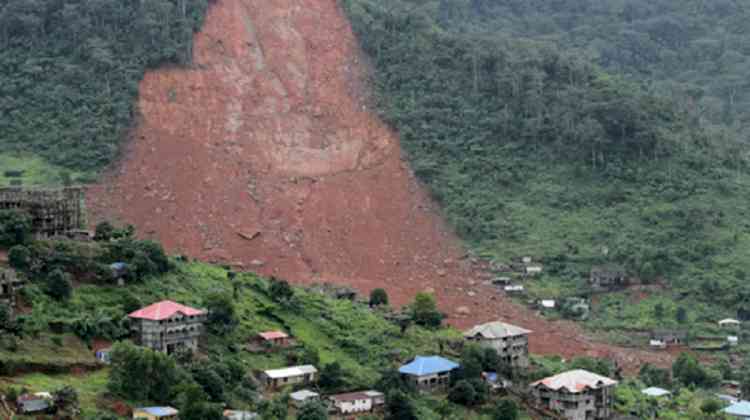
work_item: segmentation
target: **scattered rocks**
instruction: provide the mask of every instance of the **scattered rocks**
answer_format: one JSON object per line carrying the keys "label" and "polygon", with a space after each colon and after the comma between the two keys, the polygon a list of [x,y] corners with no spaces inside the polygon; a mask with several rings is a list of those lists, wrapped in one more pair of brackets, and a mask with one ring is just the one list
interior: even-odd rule
{"label": "scattered rocks", "polygon": [[250,262],[250,264],[251,266],[256,267],[263,267],[265,264],[265,262],[261,260],[257,259],[255,259]]}
{"label": "scattered rocks", "polygon": [[441,269],[437,270],[437,276],[443,277],[447,274],[446,270]]}
{"label": "scattered rocks", "polygon": [[257,230],[254,230],[250,231],[240,231],[236,232],[240,237],[244,239],[249,241],[254,239],[260,236],[261,232]]}
{"label": "scattered rocks", "polygon": [[460,316],[465,316],[470,315],[471,312],[469,308],[465,306],[461,306],[456,309],[456,314]]}

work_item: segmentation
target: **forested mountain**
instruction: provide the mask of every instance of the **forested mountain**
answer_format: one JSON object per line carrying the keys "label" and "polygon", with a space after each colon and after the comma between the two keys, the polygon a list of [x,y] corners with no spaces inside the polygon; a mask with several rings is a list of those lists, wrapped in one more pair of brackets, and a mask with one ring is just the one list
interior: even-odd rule
{"label": "forested mountain", "polygon": [[[607,14],[628,2],[556,1],[552,2],[365,0],[344,0],[344,6],[366,52],[373,61],[377,104],[384,118],[398,129],[417,175],[428,184],[459,233],[489,255],[502,258],[525,255],[543,258],[549,269],[550,281],[562,281],[571,292],[581,283],[594,263],[618,263],[646,281],[664,277],[683,290],[699,298],[706,290],[714,290],[713,298],[733,306],[744,300],[744,279],[750,267],[745,250],[749,242],[745,200],[750,191],[745,148],[725,131],[720,136],[697,123],[691,110],[639,79],[605,70],[575,48],[562,48],[562,42],[525,38],[521,35],[545,32],[529,28],[534,16],[549,22],[551,28],[611,21]],[[705,15],[691,3],[656,1],[637,13],[659,11],[670,4],[698,19]],[[705,13],[706,26],[721,15],[731,20],[733,14]],[[564,21],[559,16],[566,13],[575,15]]]}
{"label": "forested mountain", "polygon": [[201,23],[207,7],[208,0],[159,0],[137,1],[99,0],[0,0],[0,148],[4,152],[17,152],[40,156],[55,164],[78,170],[98,169],[114,160],[134,117],[134,101],[138,93],[138,84],[146,68],[169,63],[188,63],[192,56],[192,35]]}
{"label": "forested mountain", "polygon": [[673,98],[677,106],[690,112],[698,125],[724,124],[747,141],[747,134],[741,131],[750,125],[750,82],[746,79],[750,68],[750,34],[747,23],[750,19],[750,3],[739,0],[612,0],[606,1],[584,0],[536,1],[510,0],[445,0],[439,3],[438,17],[444,26],[462,32],[502,33],[515,37],[526,37],[552,42],[557,46],[593,60],[607,69],[644,82],[648,90]]}

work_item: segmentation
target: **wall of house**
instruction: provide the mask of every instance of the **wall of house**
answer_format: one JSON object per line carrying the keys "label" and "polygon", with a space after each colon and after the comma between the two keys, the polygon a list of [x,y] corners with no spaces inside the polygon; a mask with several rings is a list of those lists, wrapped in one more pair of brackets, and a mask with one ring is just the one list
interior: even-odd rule
{"label": "wall of house", "polygon": [[528,349],[528,336],[524,334],[516,336],[494,339],[472,339],[483,348],[491,348],[497,351],[498,355],[512,365],[510,366],[525,368],[529,366]]}
{"label": "wall of house", "polygon": [[359,412],[370,411],[372,408],[372,400],[368,398],[366,399],[360,399],[352,401],[347,401],[337,402],[335,405],[343,415],[344,414]]}
{"label": "wall of house", "polygon": [[84,190],[80,188],[67,188],[56,190],[33,190],[17,188],[0,188],[0,209],[16,209],[25,211],[31,215],[33,230],[37,237],[48,237],[62,235],[72,230],[80,229],[85,225],[84,206]]}
{"label": "wall of house", "polygon": [[602,420],[607,419],[611,416],[612,398],[612,387],[604,387],[594,390],[573,394],[566,392],[560,392],[549,390],[543,387],[538,387],[533,389],[532,394],[538,405],[547,409],[561,413],[563,417],[569,420]]}
{"label": "wall of house", "polygon": [[158,321],[143,319],[131,320],[131,327],[136,336],[138,344],[163,352],[167,352],[172,349],[186,348],[192,351],[196,350],[198,345],[198,341],[203,329],[204,315],[197,316],[178,316],[165,320]]}

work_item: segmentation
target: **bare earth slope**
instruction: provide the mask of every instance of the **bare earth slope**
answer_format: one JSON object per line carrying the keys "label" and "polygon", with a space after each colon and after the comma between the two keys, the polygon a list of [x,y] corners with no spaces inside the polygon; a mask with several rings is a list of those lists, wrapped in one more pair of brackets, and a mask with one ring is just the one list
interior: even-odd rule
{"label": "bare earth slope", "polygon": [[[196,36],[192,69],[165,69],[148,73],[140,85],[139,107],[142,117],[122,162],[90,194],[89,206],[95,220],[108,218],[136,224],[143,235],[160,239],[169,250],[208,260],[244,264],[248,269],[302,283],[326,281],[350,284],[365,294],[375,287],[386,287],[394,304],[406,304],[418,290],[433,289],[451,324],[462,327],[499,317],[534,330],[532,352],[571,355],[589,354],[615,357],[632,370],[641,359],[664,364],[668,356],[591,343],[574,324],[545,322],[481,283],[481,271],[463,257],[465,253],[411,173],[402,156],[397,138],[359,98],[361,67],[358,62],[359,52],[351,28],[334,0],[217,0],[211,7],[203,31]],[[470,314],[458,317],[455,310],[465,305]]]}

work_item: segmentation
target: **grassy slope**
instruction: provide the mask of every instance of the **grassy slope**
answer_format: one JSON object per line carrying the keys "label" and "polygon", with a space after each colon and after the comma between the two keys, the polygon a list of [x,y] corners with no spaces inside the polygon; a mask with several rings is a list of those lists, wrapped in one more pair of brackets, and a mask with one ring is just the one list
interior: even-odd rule
{"label": "grassy slope", "polygon": [[[11,186],[11,180],[22,180],[22,186],[36,186],[51,187],[63,185],[62,177],[64,173],[69,174],[73,182],[86,182],[91,179],[91,174],[84,172],[72,171],[50,164],[42,158],[31,156],[25,156],[6,154],[0,153],[0,187],[4,187]],[[6,171],[23,171],[22,177],[6,177]]]}
{"label": "grassy slope", "polygon": [[[227,337],[209,335],[207,339],[207,353],[221,357],[238,357],[249,372],[288,365],[283,354],[252,354],[242,350],[232,351],[233,344],[239,349],[257,332],[269,329],[286,329],[302,343],[319,351],[321,365],[335,361],[342,365],[351,390],[371,387],[383,369],[398,366],[399,361],[417,354],[436,354],[439,350],[438,339],[460,338],[459,332],[451,329],[431,331],[411,326],[402,337],[398,328],[362,304],[334,300],[315,293],[296,288],[294,304],[286,307],[273,303],[265,293],[266,281],[251,274],[245,274],[238,277],[243,286],[236,304],[240,325]],[[191,305],[201,307],[206,296],[213,292],[233,292],[224,268],[198,263],[180,264],[175,271],[162,277],[149,279],[141,284],[132,284],[124,288],[83,285],[78,288],[69,302],[56,305],[44,295],[31,290],[26,294],[33,297],[34,312],[31,318],[36,325],[61,317],[95,315],[103,306],[124,316],[123,303],[127,295],[134,295],[144,304],[167,298]],[[50,390],[67,383],[79,390],[83,408],[87,413],[95,410],[96,402],[106,390],[106,370],[83,375],[49,375],[37,373],[10,378],[0,378],[0,384],[24,385],[35,391]],[[65,338],[67,346],[61,349],[55,345],[48,333],[43,330],[38,338],[22,340],[16,353],[1,352],[0,357],[8,356],[18,358],[29,357],[35,360],[45,360],[62,366],[92,360],[92,353],[83,343],[71,336]],[[423,419],[438,419],[433,400],[419,400],[418,405]],[[463,418],[484,419],[485,415],[450,405]],[[130,402],[134,404],[144,404],[149,402]],[[447,357],[456,357],[448,352]]]}

